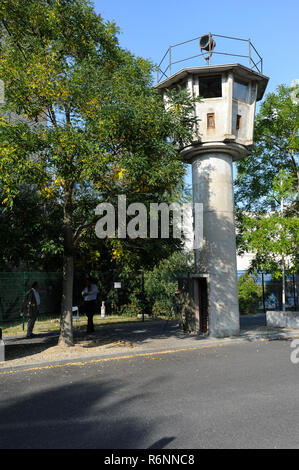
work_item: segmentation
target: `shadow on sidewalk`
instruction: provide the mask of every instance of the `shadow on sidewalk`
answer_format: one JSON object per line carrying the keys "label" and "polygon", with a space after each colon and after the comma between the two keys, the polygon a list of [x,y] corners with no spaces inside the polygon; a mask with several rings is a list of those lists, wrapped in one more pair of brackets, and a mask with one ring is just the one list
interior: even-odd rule
{"label": "shadow on sidewalk", "polygon": [[[155,322],[137,323],[130,324],[118,323],[97,327],[94,335],[86,335],[85,331],[74,328],[74,341],[75,345],[79,345],[85,349],[91,349],[103,346],[127,345],[127,346],[146,344],[154,340],[162,340],[173,338],[185,338],[189,336],[179,331],[176,321],[153,321]],[[6,361],[24,358],[38,354],[58,345],[59,335],[59,331],[52,332],[40,333],[33,338],[28,339],[24,336],[4,337],[5,347],[5,357]]]}
{"label": "shadow on sidewalk", "polygon": [[[115,323],[108,325],[97,326],[95,334],[91,336],[87,336],[84,330],[74,328],[74,339],[75,345],[79,345],[86,350],[103,346],[112,348],[116,346],[139,347],[144,346],[150,348],[154,347],[157,348],[172,347],[172,345],[179,346],[181,342],[196,345],[197,342],[207,338],[206,336],[185,333],[179,329],[177,321],[156,320],[152,321],[129,323]],[[37,334],[33,339],[27,339],[23,337],[4,337],[6,361],[18,359],[36,355],[58,345],[59,331],[53,332],[43,333]],[[252,331],[264,324],[265,320],[263,316],[245,316],[247,318],[241,317],[241,328],[244,328],[243,332]]]}

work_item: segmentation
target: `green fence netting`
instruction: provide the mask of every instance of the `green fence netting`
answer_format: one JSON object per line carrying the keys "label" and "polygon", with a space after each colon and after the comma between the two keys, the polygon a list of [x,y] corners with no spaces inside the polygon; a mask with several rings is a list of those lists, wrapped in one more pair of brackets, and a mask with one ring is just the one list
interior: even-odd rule
{"label": "green fence netting", "polygon": [[41,300],[40,311],[41,315],[59,315],[60,310],[62,287],[62,273],[26,272],[2,272],[0,275],[0,321],[5,321],[15,319],[20,317],[20,310],[25,293],[29,290],[35,280],[39,283],[39,289]]}

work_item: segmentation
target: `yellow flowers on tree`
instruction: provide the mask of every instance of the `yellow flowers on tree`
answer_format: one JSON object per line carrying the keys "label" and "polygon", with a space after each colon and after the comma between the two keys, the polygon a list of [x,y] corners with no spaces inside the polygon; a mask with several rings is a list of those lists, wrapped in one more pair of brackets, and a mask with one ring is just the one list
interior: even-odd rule
{"label": "yellow flowers on tree", "polygon": [[156,195],[176,187],[185,172],[179,157],[178,145],[182,145],[190,139],[194,119],[192,115],[193,101],[185,92],[169,98],[173,103],[166,112],[161,99],[152,86],[152,64],[121,49],[117,39],[117,27],[96,14],[91,3],[87,0],[11,0],[0,5],[0,79],[5,83],[5,102],[1,110],[0,131],[0,175],[2,202],[8,210],[24,185],[37,192],[46,201],[54,198],[61,207],[61,221],[63,228],[63,290],[60,344],[73,345],[72,310],[74,259],[78,242],[88,227],[94,228],[94,210],[97,204],[119,193],[140,194],[144,189]]}

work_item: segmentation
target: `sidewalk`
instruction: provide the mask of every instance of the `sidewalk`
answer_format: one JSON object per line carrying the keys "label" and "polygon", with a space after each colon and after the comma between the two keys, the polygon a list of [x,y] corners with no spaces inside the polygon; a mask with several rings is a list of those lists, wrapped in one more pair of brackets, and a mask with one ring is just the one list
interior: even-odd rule
{"label": "sidewalk", "polygon": [[264,325],[263,315],[252,315],[241,322],[241,336],[220,339],[196,335],[186,334],[179,330],[177,321],[151,321],[126,324],[122,323],[98,327],[94,336],[86,337],[84,332],[75,329],[74,334],[75,346],[70,348],[62,348],[58,346],[58,332],[41,334],[31,339],[25,339],[23,335],[4,337],[6,362],[0,365],[1,370],[37,365],[56,364],[70,361],[75,362],[95,359],[96,358],[131,357],[135,355],[170,351],[175,350],[200,349],[210,347],[219,347],[234,343],[274,340],[285,340],[299,337],[299,330],[269,328]]}

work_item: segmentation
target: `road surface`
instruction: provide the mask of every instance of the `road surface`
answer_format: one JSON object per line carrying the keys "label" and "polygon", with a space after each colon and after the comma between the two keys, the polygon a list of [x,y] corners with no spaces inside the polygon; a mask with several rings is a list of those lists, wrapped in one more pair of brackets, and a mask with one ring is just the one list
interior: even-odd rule
{"label": "road surface", "polygon": [[101,360],[74,365],[53,366],[14,371],[0,370],[0,448],[76,448],[135,449],[162,448],[166,449],[239,448],[299,448],[298,422],[299,418],[299,364],[295,365],[290,361],[291,341],[266,341],[239,344],[195,350],[157,353],[146,356]]}

